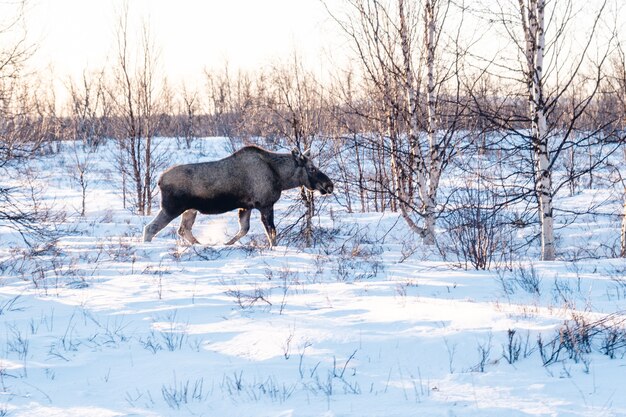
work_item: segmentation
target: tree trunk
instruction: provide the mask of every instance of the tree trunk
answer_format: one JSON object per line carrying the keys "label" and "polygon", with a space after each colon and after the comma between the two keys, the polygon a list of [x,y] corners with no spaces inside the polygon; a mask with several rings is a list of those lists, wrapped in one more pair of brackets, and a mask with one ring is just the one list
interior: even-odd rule
{"label": "tree trunk", "polygon": [[429,185],[427,190],[423,190],[423,201],[425,225],[424,238],[424,244],[431,245],[435,244],[435,237],[436,195],[439,183],[439,179],[441,174],[441,160],[436,136],[435,91],[435,76],[434,72],[435,56],[435,0],[426,0],[425,5],[425,39],[427,54],[427,90],[426,94],[427,104],[427,133],[430,152],[430,166],[428,167]]}
{"label": "tree trunk", "polygon": [[81,170],[79,174],[79,181],[81,188],[82,193],[81,194],[81,217],[84,217],[86,212],[86,201],[87,185],[84,168],[81,168]]}
{"label": "tree trunk", "polygon": [[[626,199],[624,202],[622,217],[621,228],[621,247],[620,256],[626,258]],[[625,190],[625,196],[626,194],[626,188]]]}
{"label": "tree trunk", "polygon": [[303,233],[305,240],[305,247],[311,247],[313,243],[313,217],[315,208],[314,205],[314,194],[310,191],[303,187],[301,189],[301,198],[305,206],[305,221],[303,229]]}
{"label": "tree trunk", "polygon": [[144,197],[145,215],[151,215],[152,197],[152,159],[151,161],[152,153],[152,143],[151,132],[148,132],[148,137],[146,138],[145,151],[145,162],[144,185],[143,183],[144,191]]}
{"label": "tree trunk", "polygon": [[359,196],[361,207],[361,212],[363,213],[368,211],[366,202],[364,178],[363,165],[361,161],[361,152],[359,144],[359,138],[357,134],[353,135],[354,143],[354,150],[356,158],[356,162],[358,171],[357,184],[358,184]]}
{"label": "tree trunk", "polygon": [[[418,176],[423,174],[423,156],[421,152],[419,138],[419,103],[418,105],[419,88],[413,72],[409,26],[406,21],[406,14],[404,8],[404,0],[398,0],[398,4],[400,19],[400,25],[401,47],[403,57],[405,90],[406,94],[406,104],[408,112],[408,137],[409,145],[408,166],[413,170],[417,163],[416,171]],[[407,179],[406,190],[406,195],[407,201],[411,201],[415,196],[413,180],[413,175],[409,175]]]}
{"label": "tree trunk", "polygon": [[[626,258],[626,185],[624,188],[624,199],[622,216],[621,225],[621,245],[620,256]],[[623,149],[624,158],[626,161],[626,148]]]}
{"label": "tree trunk", "polygon": [[539,204],[539,212],[541,228],[541,259],[545,261],[550,261],[555,260],[555,246],[554,237],[552,184],[551,172],[549,168],[549,161],[547,153],[548,151],[545,143],[539,143],[535,150],[536,168],[536,192]]}
{"label": "tree trunk", "polygon": [[[423,237],[423,244],[431,245],[435,243],[436,195],[440,173],[439,154],[435,140],[435,77],[434,73],[435,53],[435,0],[427,0],[424,6],[424,44],[427,51],[427,109],[428,113],[427,122],[427,132],[431,154],[430,165],[425,159],[420,145],[419,134],[419,122],[418,89],[413,72],[409,29],[406,19],[404,0],[398,0],[403,71],[403,78],[406,101],[406,109],[408,117],[408,129],[409,151],[408,164],[414,172],[417,181],[414,186],[412,175],[404,179],[401,189],[397,194],[401,213],[410,228],[416,233]],[[407,204],[412,201],[415,196],[414,187],[417,187],[417,194],[420,200],[419,211],[424,220],[424,227],[419,227],[412,219],[407,209]]]}
{"label": "tree trunk", "polygon": [[543,87],[543,62],[545,43],[544,20],[545,0],[536,0],[537,14],[537,29],[536,34],[537,38],[534,88],[535,94],[534,101],[535,105],[536,133],[540,143],[536,156],[537,164],[537,191],[540,197],[539,208],[540,209],[542,242],[541,248],[542,260],[547,261],[555,261],[554,223],[552,202],[553,198],[552,181],[552,171],[550,165],[547,132],[547,121],[546,106]]}
{"label": "tree trunk", "polygon": [[529,110],[531,122],[531,137],[533,153],[535,191],[538,204],[539,219],[541,227],[541,259],[545,261],[551,261],[555,259],[555,249],[553,211],[552,171],[550,165],[550,156],[548,144],[547,112],[544,94],[543,77],[543,66],[545,42],[545,23],[544,18],[545,0],[529,0],[528,7],[523,0],[519,0],[520,9],[526,44],[527,69],[526,74],[529,92]]}

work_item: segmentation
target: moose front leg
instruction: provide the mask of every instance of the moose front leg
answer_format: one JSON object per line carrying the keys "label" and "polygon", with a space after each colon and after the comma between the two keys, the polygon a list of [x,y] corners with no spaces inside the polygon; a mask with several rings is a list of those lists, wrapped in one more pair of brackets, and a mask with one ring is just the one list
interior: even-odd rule
{"label": "moose front leg", "polygon": [[152,238],[160,231],[168,225],[176,216],[172,216],[162,209],[161,209],[157,215],[149,224],[144,227],[143,238],[143,242],[151,242]]}
{"label": "moose front leg", "polygon": [[250,225],[250,221],[251,209],[239,209],[238,213],[239,219],[239,223],[240,229],[236,235],[225,244],[227,245],[232,245],[248,233]]}
{"label": "moose front leg", "polygon": [[273,206],[269,206],[259,210],[261,214],[261,218],[268,240],[269,240],[270,248],[275,246],[276,240],[276,228],[274,222],[274,211]]}

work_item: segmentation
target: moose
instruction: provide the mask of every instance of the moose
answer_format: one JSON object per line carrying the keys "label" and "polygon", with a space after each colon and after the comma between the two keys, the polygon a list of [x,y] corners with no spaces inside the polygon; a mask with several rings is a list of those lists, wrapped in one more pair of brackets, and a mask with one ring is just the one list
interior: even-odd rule
{"label": "moose", "polygon": [[312,163],[308,150],[303,152],[296,148],[290,153],[279,153],[271,152],[255,146],[246,146],[221,160],[180,165],[169,168],[159,177],[158,184],[161,194],[161,208],[158,214],[144,229],[143,238],[144,242],[150,242],[154,236],[182,213],[178,234],[189,244],[199,243],[191,231],[198,212],[205,214],[219,214],[238,209],[239,223],[239,232],[225,244],[232,245],[248,233],[252,208],[260,212],[263,225],[271,248],[276,242],[276,229],[274,223],[274,204],[279,200],[282,191],[302,186],[312,191],[317,190],[323,195],[333,193],[333,182]]}

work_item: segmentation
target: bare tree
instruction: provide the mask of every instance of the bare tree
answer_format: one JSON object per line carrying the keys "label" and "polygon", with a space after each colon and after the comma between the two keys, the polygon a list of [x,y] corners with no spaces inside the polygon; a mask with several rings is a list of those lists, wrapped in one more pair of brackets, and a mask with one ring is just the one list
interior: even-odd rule
{"label": "bare tree", "polygon": [[223,71],[218,72],[205,69],[207,105],[207,112],[212,115],[214,128],[214,135],[222,136],[231,137],[231,123],[229,123],[229,117],[231,113],[232,98],[231,93],[232,84],[228,64],[225,64]]}
{"label": "bare tree", "polygon": [[73,165],[70,169],[70,174],[76,184],[81,188],[81,205],[80,212],[81,216],[85,216],[87,192],[89,185],[88,174],[93,165],[93,159],[96,148],[104,139],[106,135],[105,129],[106,99],[104,72],[100,71],[93,74],[88,74],[84,71],[79,85],[75,80],[71,79],[68,85],[70,95],[69,102],[68,120],[69,128],[64,129],[64,134],[71,135],[67,138],[74,140],[73,149]]}
{"label": "bare tree", "polygon": [[66,128],[66,133],[71,135],[71,139],[79,141],[88,146],[97,146],[106,136],[104,120],[106,109],[106,87],[104,79],[105,75],[103,70],[92,74],[83,71],[82,77],[79,82],[72,79],[69,81],[68,88],[70,96],[69,101],[69,121],[70,127],[69,132]]}
{"label": "bare tree", "polygon": [[[333,142],[337,176],[334,180],[337,188],[343,190],[347,212],[358,210],[365,212],[370,211],[370,203],[374,198],[371,188],[372,179],[367,168],[371,152],[364,139],[364,132],[368,132],[370,127],[363,115],[364,101],[358,91],[359,85],[353,70],[349,69],[343,73],[341,70],[329,86],[329,98],[330,132]],[[355,192],[359,197],[352,197]]]}
{"label": "bare tree", "polygon": [[[554,260],[556,256],[554,195],[565,185],[582,175],[582,171],[568,175],[555,182],[554,171],[567,151],[601,142],[603,126],[582,124],[601,85],[603,77],[602,69],[611,47],[611,39],[603,45],[598,41],[600,24],[605,13],[606,2],[600,3],[585,11],[589,26],[581,26],[582,10],[577,9],[573,1],[553,2],[542,0],[519,0],[497,2],[497,12],[485,12],[491,22],[496,20],[498,28],[510,42],[511,48],[498,56],[483,59],[491,66],[485,71],[493,71],[509,92],[506,97],[496,97],[492,104],[480,103],[474,91],[471,93],[480,115],[487,118],[511,140],[499,144],[509,155],[517,155],[524,160],[527,155],[519,153],[529,151],[529,172],[517,171],[518,178],[522,178],[532,171],[528,193],[516,195],[514,199],[524,198],[532,194],[536,203],[540,230],[542,260]],[[583,172],[593,169],[600,161],[596,161]],[[604,157],[611,152],[602,152]],[[527,142],[520,144],[520,138]],[[511,179],[514,173],[508,172]],[[581,35],[583,27],[586,34]]]}
{"label": "bare tree", "polygon": [[200,106],[198,94],[198,91],[189,89],[184,83],[182,89],[182,101],[181,105],[182,107],[179,113],[182,118],[182,134],[187,148],[190,149],[193,141],[197,134],[196,130],[197,128],[197,116]]}
{"label": "bare tree", "polygon": [[26,31],[22,25],[27,1],[0,3],[0,94],[0,226],[10,228],[20,234],[26,244],[35,246],[54,238],[53,228],[49,227],[55,218],[49,207],[45,206],[40,198],[34,172],[25,168],[24,160],[37,157],[44,149],[44,145],[56,137],[56,110],[54,97],[49,94],[49,86],[42,86],[41,80],[27,74],[24,67],[35,51],[36,46],[27,42]]}
{"label": "bare tree", "polygon": [[126,198],[127,181],[131,181],[133,185],[132,201],[137,212],[142,215],[150,215],[154,195],[156,191],[155,177],[159,169],[163,168],[167,155],[153,141],[162,113],[158,108],[160,99],[157,82],[157,57],[147,24],[142,24],[141,43],[136,61],[132,59],[129,41],[129,13],[127,4],[119,18],[117,30],[117,63],[113,85],[108,90],[116,109],[116,119],[120,123],[116,133],[119,147],[118,163],[122,176],[124,194]]}
{"label": "bare tree", "polygon": [[[268,125],[265,130],[303,151],[313,149],[314,155],[318,156],[320,151],[324,148],[325,139],[322,135],[323,130],[325,101],[325,89],[310,71],[306,71],[300,59],[295,53],[292,58],[291,64],[275,66],[271,72],[270,83],[272,87],[268,92],[263,105],[270,115]],[[313,218],[316,211],[314,193],[301,186],[301,200],[305,208],[303,219],[302,234],[305,246],[311,246],[313,242]]]}
{"label": "bare tree", "polygon": [[525,41],[524,49],[526,62],[524,74],[528,87],[529,99],[529,116],[531,120],[531,142],[533,151],[535,186],[540,216],[541,230],[541,244],[542,260],[555,260],[554,230],[552,173],[550,166],[548,143],[547,108],[544,87],[545,18],[545,0],[519,0],[521,20]]}
{"label": "bare tree", "polygon": [[610,92],[610,96],[611,100],[608,104],[610,108],[609,120],[615,122],[614,129],[619,132],[621,141],[623,158],[622,163],[615,167],[622,189],[623,197],[623,204],[620,234],[620,257],[626,257],[626,174],[620,169],[622,165],[626,160],[626,148],[623,143],[624,133],[626,126],[626,119],[623,114],[626,114],[626,51],[621,41],[617,43],[614,55],[611,60],[609,80]]}
{"label": "bare tree", "polygon": [[31,155],[41,144],[36,135],[30,134],[32,126],[28,126],[27,118],[19,118],[20,114],[27,115],[21,112],[25,109],[25,101],[30,103],[29,91],[24,84],[24,65],[34,52],[34,46],[27,43],[25,29],[21,26],[26,0],[10,4],[2,4],[3,19],[0,23],[0,121],[2,125],[0,132],[0,168],[13,159]]}
{"label": "bare tree", "polygon": [[[362,68],[362,72],[367,84],[380,100],[379,104],[368,117],[379,124],[380,137],[372,145],[382,150],[388,163],[389,181],[385,181],[386,191],[392,195],[391,208],[398,209],[411,229],[422,236],[425,244],[435,244],[435,225],[439,210],[437,199],[442,174],[454,155],[454,143],[459,120],[466,107],[459,94],[459,85],[453,81],[458,77],[461,53],[452,50],[452,60],[444,64],[442,49],[443,30],[452,2],[441,0],[426,0],[422,2],[363,0],[349,0],[345,17],[341,18],[327,6],[329,11],[351,42]],[[458,39],[448,36],[457,49],[459,45]],[[452,110],[444,116],[443,109],[447,104]],[[421,226],[414,216],[423,219]]]}

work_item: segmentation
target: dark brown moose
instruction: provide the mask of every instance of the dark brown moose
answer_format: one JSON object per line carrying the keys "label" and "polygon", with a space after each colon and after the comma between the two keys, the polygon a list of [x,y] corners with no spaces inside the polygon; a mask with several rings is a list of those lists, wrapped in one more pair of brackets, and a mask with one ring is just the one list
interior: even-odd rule
{"label": "dark brown moose", "polygon": [[143,236],[144,242],[150,242],[154,236],[173,220],[182,214],[178,234],[190,244],[199,243],[191,231],[198,212],[205,214],[218,214],[238,209],[240,231],[225,244],[231,245],[247,234],[249,227],[251,209],[258,209],[261,214],[261,219],[271,247],[275,244],[276,232],[274,221],[274,204],[279,200],[282,191],[302,186],[312,190],[318,190],[323,195],[333,192],[333,182],[311,162],[308,150],[303,153],[296,149],[289,153],[274,153],[252,146],[248,146],[219,161],[179,165],[166,170],[159,179],[158,183],[161,193],[161,209],[152,222],[145,226]]}

